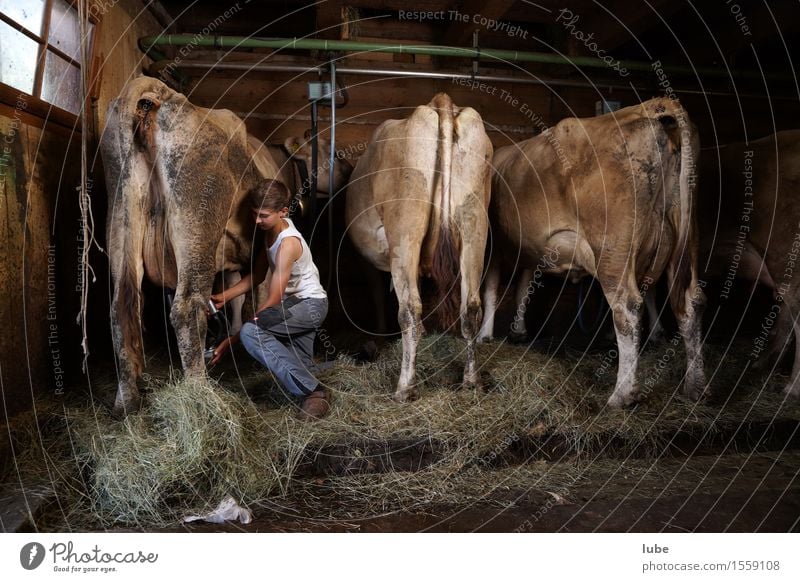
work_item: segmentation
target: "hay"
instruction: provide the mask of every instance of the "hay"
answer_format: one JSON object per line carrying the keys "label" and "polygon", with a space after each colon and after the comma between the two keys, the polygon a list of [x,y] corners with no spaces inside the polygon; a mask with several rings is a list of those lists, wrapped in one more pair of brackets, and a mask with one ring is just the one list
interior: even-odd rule
{"label": "hay", "polygon": [[285,494],[295,466],[307,444],[283,422],[268,425],[252,404],[240,396],[223,390],[211,383],[184,380],[170,382],[155,387],[149,403],[140,414],[116,423],[104,413],[89,416],[82,410],[66,411],[78,463],[87,468],[88,495],[92,503],[91,511],[105,523],[160,525],[176,522],[189,511],[208,509],[229,493],[245,504],[275,494]]}
{"label": "hay", "polygon": [[[433,334],[422,339],[418,355],[419,401],[399,405],[390,400],[400,368],[401,348],[399,341],[386,347],[377,361],[363,366],[345,357],[319,377],[335,392],[331,414],[322,422],[307,424],[294,419],[295,408],[283,403],[267,373],[254,367],[207,383],[170,379],[150,381],[150,395],[142,411],[120,423],[104,410],[85,404],[54,414],[61,426],[29,454],[29,477],[38,471],[58,498],[52,529],[94,529],[123,526],[150,528],[174,525],[184,514],[206,512],[228,494],[250,507],[271,499],[332,499],[329,515],[353,517],[444,504],[487,501],[503,487],[523,485],[507,475],[523,476],[528,486],[553,491],[578,481],[575,462],[595,462],[598,458],[659,457],[677,432],[695,435],[699,444],[745,422],[768,422],[777,417],[800,418],[797,402],[785,402],[775,383],[752,372],[739,379],[746,360],[715,348],[707,349],[707,369],[721,392],[717,403],[699,404],[685,400],[678,389],[686,363],[678,347],[667,366],[661,365],[669,346],[642,355],[639,376],[653,379],[645,401],[632,411],[611,411],[603,408],[616,376],[616,361],[607,367],[607,354],[556,358],[500,343],[479,346],[478,355],[484,375],[490,379],[491,390],[458,390],[464,359],[462,340]],[[422,448],[429,452],[424,464],[411,471],[407,465]],[[333,474],[320,475],[320,467],[334,467]]]}

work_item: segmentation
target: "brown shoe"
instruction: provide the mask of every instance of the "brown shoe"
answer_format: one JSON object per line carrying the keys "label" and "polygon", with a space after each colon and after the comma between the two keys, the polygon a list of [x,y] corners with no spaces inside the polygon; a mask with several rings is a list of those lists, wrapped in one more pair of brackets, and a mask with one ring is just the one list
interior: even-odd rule
{"label": "brown shoe", "polygon": [[330,407],[330,393],[328,389],[320,385],[317,389],[303,400],[298,416],[298,420],[307,421],[315,421],[320,419],[328,414]]}

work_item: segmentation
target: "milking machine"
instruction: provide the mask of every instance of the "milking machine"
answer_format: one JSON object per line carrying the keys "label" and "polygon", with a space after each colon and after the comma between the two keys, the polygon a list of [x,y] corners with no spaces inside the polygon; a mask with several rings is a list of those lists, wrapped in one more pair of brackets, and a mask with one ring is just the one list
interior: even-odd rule
{"label": "milking machine", "polygon": [[224,310],[217,309],[212,299],[209,299],[208,304],[209,306],[208,319],[204,356],[206,363],[213,359],[216,349],[222,341],[229,337],[229,322]]}

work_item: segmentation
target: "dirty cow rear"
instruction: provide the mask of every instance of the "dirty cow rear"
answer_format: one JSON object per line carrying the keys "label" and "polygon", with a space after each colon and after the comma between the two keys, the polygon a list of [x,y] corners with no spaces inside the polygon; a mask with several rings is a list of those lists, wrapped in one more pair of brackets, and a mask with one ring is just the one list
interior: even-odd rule
{"label": "dirty cow rear", "polygon": [[249,147],[244,123],[230,111],[200,108],[156,79],[141,77],[130,82],[119,97],[110,104],[101,146],[109,197],[107,235],[114,288],[111,315],[114,346],[119,360],[119,379],[114,411],[121,416],[136,410],[141,404],[136,384],[144,366],[141,330],[141,283],[145,276],[153,283],[176,289],[170,317],[176,334],[183,367],[187,376],[205,376],[202,348],[206,330],[205,307],[217,270],[236,270],[250,262],[252,229],[248,206],[242,203],[247,191],[262,177],[275,177],[279,171],[272,160]]}
{"label": "dirty cow rear", "polygon": [[479,286],[488,227],[487,207],[490,199],[490,164],[492,148],[478,113],[473,108],[456,108],[447,94],[437,94],[427,106],[419,106],[407,119],[386,121],[376,131],[364,155],[359,159],[348,186],[346,211],[349,233],[356,247],[377,268],[391,273],[399,304],[399,321],[402,332],[403,358],[395,399],[401,401],[416,397],[415,354],[423,328],[421,319],[422,309],[418,280],[420,276],[431,276],[437,284],[446,322],[460,317],[461,331],[467,342],[464,385],[476,385],[479,380],[476,366],[474,343],[481,317]]}
{"label": "dirty cow rear", "polygon": [[661,98],[605,115],[586,119],[567,118],[540,136],[497,150],[490,211],[494,244],[484,301],[485,316],[480,338],[492,337],[497,288],[503,258],[511,259],[511,266],[527,268],[536,265],[544,272],[569,275],[574,279],[589,275],[597,278],[612,309],[619,351],[619,366],[615,390],[607,402],[614,407],[630,405],[640,397],[637,380],[642,294],[640,290],[645,279],[657,280],[665,271],[669,279],[671,303],[684,338],[688,360],[684,391],[694,399],[704,394],[705,384],[701,346],[701,315],[705,300],[697,278],[698,239],[694,208],[695,169],[699,144],[695,128],[678,102]]}

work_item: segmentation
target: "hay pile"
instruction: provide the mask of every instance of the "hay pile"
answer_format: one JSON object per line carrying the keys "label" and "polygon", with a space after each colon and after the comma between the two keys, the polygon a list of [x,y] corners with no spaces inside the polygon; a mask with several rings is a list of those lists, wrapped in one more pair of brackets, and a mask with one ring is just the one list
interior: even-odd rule
{"label": "hay pile", "polygon": [[[145,409],[122,422],[113,420],[105,409],[84,405],[57,413],[61,426],[32,452],[30,474],[38,472],[58,498],[53,528],[96,529],[123,525],[144,528],[172,526],[185,514],[209,511],[228,493],[245,506],[296,494],[309,497],[330,496],[340,503],[330,505],[330,517],[361,516],[434,504],[481,501],[502,487],[534,487],[556,491],[581,479],[578,462],[607,457],[611,445],[615,455],[660,456],[676,431],[696,433],[700,442],[727,427],[781,417],[800,418],[797,402],[785,402],[776,387],[782,382],[750,373],[739,379],[746,360],[721,350],[708,349],[707,368],[713,385],[720,388],[717,403],[697,404],[683,399],[678,388],[686,364],[680,349],[663,365],[669,346],[643,355],[640,365],[640,378],[655,378],[646,400],[633,411],[610,411],[604,408],[616,377],[616,364],[604,353],[556,358],[500,343],[479,346],[479,359],[490,390],[456,390],[462,373],[464,342],[448,336],[430,335],[422,340],[418,356],[419,401],[400,406],[389,399],[399,374],[401,343],[387,346],[377,361],[363,366],[345,357],[319,378],[335,391],[331,414],[322,422],[307,424],[294,419],[295,408],[276,396],[276,388],[265,372],[246,364],[208,384],[168,379],[152,380]],[[423,444],[431,453],[418,471],[391,470],[395,452]],[[557,440],[559,456],[548,461],[570,460],[555,467],[536,452]],[[320,466],[336,466],[332,475],[314,475]],[[514,472],[513,465],[531,456],[524,471]],[[392,454],[376,454],[376,447]]]}

